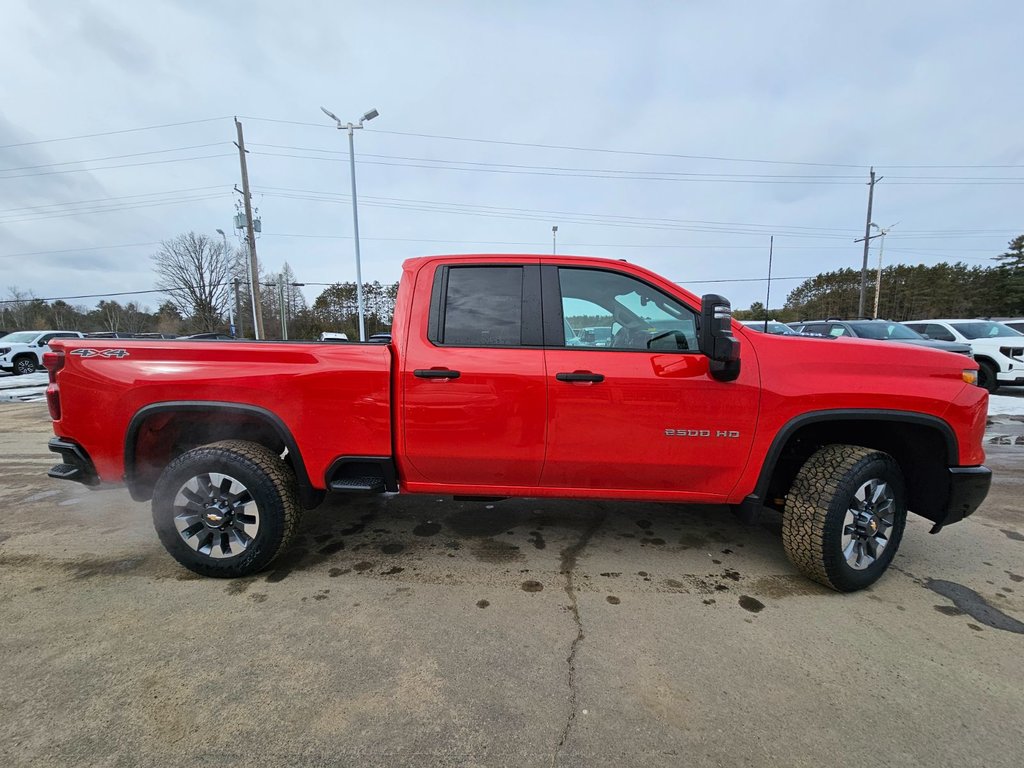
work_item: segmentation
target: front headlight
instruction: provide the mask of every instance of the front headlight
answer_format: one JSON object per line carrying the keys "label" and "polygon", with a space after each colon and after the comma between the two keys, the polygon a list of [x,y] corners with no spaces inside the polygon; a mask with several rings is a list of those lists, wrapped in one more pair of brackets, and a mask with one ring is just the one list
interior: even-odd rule
{"label": "front headlight", "polygon": [[978,371],[971,369],[962,369],[962,375],[963,381],[969,384],[978,385]]}
{"label": "front headlight", "polygon": [[5,355],[9,352],[11,348],[9,347],[0,347],[0,355]]}

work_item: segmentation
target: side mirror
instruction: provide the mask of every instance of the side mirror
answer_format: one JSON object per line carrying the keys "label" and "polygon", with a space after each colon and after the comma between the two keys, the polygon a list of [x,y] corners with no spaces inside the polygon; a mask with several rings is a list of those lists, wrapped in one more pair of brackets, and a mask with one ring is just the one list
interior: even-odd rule
{"label": "side mirror", "polygon": [[720,381],[734,381],[740,374],[740,345],[731,332],[732,311],[730,303],[722,296],[715,294],[707,294],[702,297],[701,310],[701,325],[699,333],[699,350],[710,359],[710,372],[712,377]]}

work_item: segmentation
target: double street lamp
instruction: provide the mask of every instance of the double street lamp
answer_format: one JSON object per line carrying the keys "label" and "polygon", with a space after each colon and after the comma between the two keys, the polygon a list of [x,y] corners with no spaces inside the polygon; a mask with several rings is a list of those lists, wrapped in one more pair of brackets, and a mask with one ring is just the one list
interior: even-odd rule
{"label": "double street lamp", "polygon": [[370,110],[355,124],[351,122],[344,123],[335,115],[324,107],[320,107],[324,114],[335,121],[339,130],[347,129],[348,133],[350,156],[350,171],[356,267],[356,279],[359,331],[360,341],[366,341],[365,324],[365,318],[361,271],[360,245],[358,223],[355,167],[354,162],[354,130],[363,128],[363,123],[377,117],[380,113],[375,109]]}

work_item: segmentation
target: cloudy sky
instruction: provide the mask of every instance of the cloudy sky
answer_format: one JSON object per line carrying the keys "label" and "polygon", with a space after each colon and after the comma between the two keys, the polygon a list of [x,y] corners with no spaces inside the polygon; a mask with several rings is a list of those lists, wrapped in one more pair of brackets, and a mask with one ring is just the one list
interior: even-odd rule
{"label": "cloudy sky", "polygon": [[[240,178],[233,115],[244,124],[251,183],[264,230],[257,247],[262,267],[277,271],[287,260],[311,302],[324,284],[355,279],[346,138],[319,111],[323,104],[347,121],[375,107],[381,115],[355,136],[364,279],[392,282],[408,256],[436,253],[551,252],[551,226],[558,225],[558,252],[623,258],[647,266],[699,292],[721,291],[740,309],[764,297],[769,235],[775,233],[774,306],[801,276],[860,264],[869,165],[879,172],[873,220],[884,226],[899,222],[885,244],[886,262],[988,264],[1024,226],[1024,108],[1019,34],[1024,25],[1024,6],[1018,2],[505,2],[118,2],[5,0],[0,28],[0,65],[4,74],[0,122],[0,299],[13,287],[47,298],[150,290],[155,280],[149,257],[161,240],[189,231],[231,230]],[[154,308],[161,297],[142,293],[135,298]]]}

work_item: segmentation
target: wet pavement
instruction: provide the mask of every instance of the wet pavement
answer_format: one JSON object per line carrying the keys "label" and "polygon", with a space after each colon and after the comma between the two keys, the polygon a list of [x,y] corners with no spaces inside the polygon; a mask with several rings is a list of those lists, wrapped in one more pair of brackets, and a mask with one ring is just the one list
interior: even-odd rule
{"label": "wet pavement", "polygon": [[1017,766],[1024,737],[1024,516],[1021,503],[1024,422],[991,423],[988,456],[996,475],[992,494],[975,516],[932,537],[927,522],[913,516],[891,572],[871,589],[850,596],[833,593],[799,576],[782,553],[778,516],[744,527],[725,508],[633,503],[532,500],[457,502],[448,497],[385,497],[329,503],[304,517],[295,546],[262,575],[234,581],[202,579],[179,567],[158,545],[146,505],[132,502],[124,490],[95,491],[47,479],[49,427],[44,404],[5,404],[0,447],[0,670],[0,765],[126,765],[651,766],[892,764]]}

